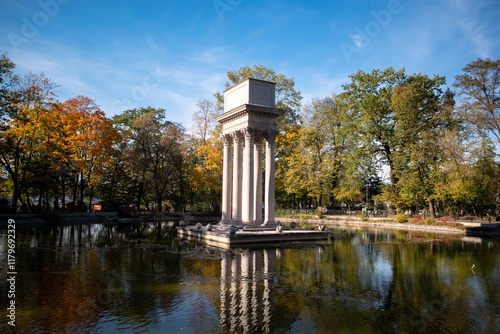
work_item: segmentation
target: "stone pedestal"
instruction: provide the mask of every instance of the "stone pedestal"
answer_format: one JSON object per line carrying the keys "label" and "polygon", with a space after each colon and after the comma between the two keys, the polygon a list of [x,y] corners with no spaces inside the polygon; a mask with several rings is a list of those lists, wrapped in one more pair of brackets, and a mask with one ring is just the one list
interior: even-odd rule
{"label": "stone pedestal", "polygon": [[[224,113],[216,118],[223,126],[224,151],[223,180],[222,224],[239,225],[243,223],[247,225],[262,225],[262,152],[263,138],[265,138],[266,147],[265,152],[265,214],[264,225],[274,224],[275,192],[274,169],[274,157],[276,129],[276,118],[285,112],[275,108],[275,83],[266,81],[248,78],[224,92]],[[229,138],[233,138],[232,147],[233,151],[232,172],[231,176],[231,142]],[[232,203],[228,202],[232,194]],[[230,181],[232,175],[232,185]]]}

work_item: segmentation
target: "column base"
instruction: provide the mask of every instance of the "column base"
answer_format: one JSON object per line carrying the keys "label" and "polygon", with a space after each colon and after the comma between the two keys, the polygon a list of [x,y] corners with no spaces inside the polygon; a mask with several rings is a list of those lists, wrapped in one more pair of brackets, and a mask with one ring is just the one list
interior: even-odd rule
{"label": "column base", "polygon": [[243,222],[243,224],[249,226],[254,227],[258,227],[262,226],[263,221],[254,221],[250,222]]}
{"label": "column base", "polygon": [[232,222],[229,220],[220,220],[218,224],[224,226],[230,226]]}
{"label": "column base", "polygon": [[277,224],[273,221],[268,221],[263,223],[259,226],[268,227],[273,227]]}
{"label": "column base", "polygon": [[244,223],[241,221],[231,221],[230,225],[233,226],[235,226],[239,227],[243,225]]}

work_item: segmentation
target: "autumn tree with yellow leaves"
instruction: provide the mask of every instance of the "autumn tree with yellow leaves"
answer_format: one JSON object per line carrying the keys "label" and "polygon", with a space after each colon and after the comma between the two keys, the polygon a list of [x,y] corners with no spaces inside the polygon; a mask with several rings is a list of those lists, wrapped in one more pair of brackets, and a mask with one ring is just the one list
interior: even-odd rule
{"label": "autumn tree with yellow leaves", "polygon": [[193,115],[192,136],[189,141],[190,145],[190,153],[188,161],[190,180],[190,201],[195,207],[212,211],[218,211],[220,207],[222,183],[222,166],[223,160],[222,151],[223,147],[221,137],[221,128],[216,124],[215,119],[217,115],[214,102],[205,99],[200,99],[197,104],[198,109]]}
{"label": "autumn tree with yellow leaves", "polygon": [[[73,189],[73,201],[77,200],[77,189],[79,189],[79,200],[82,205],[85,188],[93,189],[98,182],[113,145],[119,138],[110,121],[90,98],[82,96],[70,99],[63,103],[55,100],[56,96],[55,92],[56,86],[53,81],[41,74],[28,74],[22,77],[15,77],[10,70],[13,66],[3,54],[2,63],[2,122],[0,132],[0,165],[7,174],[12,185],[12,210],[16,210],[19,201],[25,204],[27,208],[31,208],[31,198],[37,194],[39,207],[44,199],[47,206],[49,197],[65,199],[68,180]],[[56,184],[61,184],[61,191],[57,190]]]}

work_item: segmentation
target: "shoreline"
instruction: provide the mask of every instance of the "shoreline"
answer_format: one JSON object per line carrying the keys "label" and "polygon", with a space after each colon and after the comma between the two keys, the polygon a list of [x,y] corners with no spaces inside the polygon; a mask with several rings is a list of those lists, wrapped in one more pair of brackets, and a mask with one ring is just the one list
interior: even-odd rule
{"label": "shoreline", "polygon": [[[50,214],[0,214],[0,229],[6,229],[9,218],[16,220],[16,225],[29,227],[55,223],[58,224],[72,223],[76,224],[109,223],[115,222],[126,223],[145,221],[170,220],[203,221],[220,219],[217,217],[199,216],[195,213],[177,214],[161,216],[145,215],[120,216],[117,212],[93,212],[81,213],[83,212]],[[355,227],[379,228],[399,230],[428,232],[433,233],[458,234],[469,236],[492,237],[500,237],[500,227],[496,224],[472,223],[462,223],[464,228],[415,224],[407,223],[385,222],[374,220],[363,221],[361,220],[347,219],[343,217],[317,219],[313,218],[304,219],[281,217],[276,217],[275,220],[285,222],[305,222],[309,224],[323,224],[326,226]]]}
{"label": "shoreline", "polygon": [[285,222],[299,221],[311,224],[324,224],[325,226],[356,227],[380,228],[389,229],[426,232],[434,233],[459,234],[469,236],[500,237],[500,228],[495,227],[497,224],[491,227],[484,226],[478,222],[476,226],[466,226],[465,224],[463,229],[454,227],[423,225],[404,223],[372,221],[351,220],[331,219],[303,219],[280,217],[276,217],[276,219]]}
{"label": "shoreline", "polygon": [[4,214],[0,214],[0,229],[6,229],[8,220],[13,219],[17,226],[23,226],[27,227],[38,226],[48,224],[81,224],[104,223],[127,223],[147,221],[170,220],[201,221],[209,221],[220,220],[220,217],[200,215],[191,213],[182,213],[168,214],[163,216],[153,215],[120,215],[116,212],[61,212],[57,213],[48,213],[44,214],[28,213]]}

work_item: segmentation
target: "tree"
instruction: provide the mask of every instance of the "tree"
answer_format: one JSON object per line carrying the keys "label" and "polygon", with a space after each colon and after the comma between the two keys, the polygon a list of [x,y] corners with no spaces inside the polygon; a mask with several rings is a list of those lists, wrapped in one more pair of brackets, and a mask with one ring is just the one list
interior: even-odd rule
{"label": "tree", "polygon": [[473,126],[477,126],[479,130],[488,132],[494,136],[500,144],[500,60],[482,59],[478,59],[465,66],[463,69],[464,74],[456,76],[454,86],[457,87],[459,96],[462,97],[461,104],[461,109],[466,120]]}
{"label": "tree", "polygon": [[216,112],[214,103],[205,99],[198,101],[198,109],[193,115],[193,136],[190,141],[191,153],[189,159],[189,168],[190,182],[192,189],[192,203],[197,204],[202,201],[211,208],[211,212],[217,210],[221,199],[222,181],[222,166],[223,160],[222,153],[223,147],[221,137],[221,128],[216,126],[215,121]]}
{"label": "tree", "polygon": [[391,107],[394,111],[395,133],[399,146],[395,158],[398,181],[397,185],[399,189],[402,202],[409,206],[419,206],[427,202],[432,217],[436,217],[435,198],[435,186],[440,168],[444,160],[442,149],[439,145],[439,139],[450,131],[460,131],[459,121],[454,112],[454,94],[448,90],[444,91],[441,87],[445,85],[445,78],[438,76],[432,78],[419,74],[413,74],[406,79],[403,86],[395,87],[391,99]]}
{"label": "tree", "polygon": [[26,200],[29,207],[30,197],[26,186],[28,173],[35,158],[40,153],[38,148],[45,138],[46,132],[46,117],[50,112],[53,104],[54,90],[56,85],[42,74],[30,74],[16,80],[7,90],[4,86],[2,109],[2,125],[0,129],[0,164],[9,176],[13,184],[12,209],[14,212],[23,192],[26,194]]}
{"label": "tree", "polygon": [[129,143],[128,156],[127,160],[130,168],[140,182],[144,182],[144,186],[150,189],[159,211],[163,211],[163,202],[168,199],[173,201],[176,197],[175,190],[181,187],[179,175],[181,171],[183,160],[186,150],[184,130],[182,126],[165,120],[165,110],[150,108],[145,108],[130,110],[114,118],[115,125],[123,128],[127,135],[126,139]]}
{"label": "tree", "polygon": [[[285,185],[288,193],[297,196],[306,194],[314,199],[316,205],[328,206],[333,200],[334,190],[339,184],[343,166],[343,162],[347,148],[343,132],[342,111],[342,104],[335,95],[322,99],[314,99],[304,107],[300,117],[303,121],[296,134],[289,144],[293,151],[281,159],[280,164],[282,165]],[[292,136],[293,132],[282,135],[286,137]]]}
{"label": "tree", "polygon": [[215,110],[215,105],[213,102],[206,99],[200,99],[197,104],[198,110],[193,115],[193,131],[196,138],[200,139],[202,144],[206,143],[207,138],[210,134],[211,131],[214,131],[215,125],[215,119],[216,115]]}
{"label": "tree", "polygon": [[[148,192],[146,188],[146,170],[138,168],[137,160],[135,161],[137,148],[135,138],[139,129],[133,125],[137,120],[144,116],[150,114],[153,123],[160,123],[164,122],[166,110],[162,108],[156,108],[148,107],[146,108],[139,108],[127,110],[117,115],[113,116],[113,124],[116,130],[120,133],[122,140],[115,148],[114,158],[117,165],[113,164],[108,167],[107,182],[123,190],[136,206],[139,210],[143,201],[145,201],[146,207],[149,208],[148,201],[145,199]],[[111,199],[114,195],[107,193],[110,200],[109,204],[112,204]],[[118,168],[118,165],[123,165],[125,168]],[[120,204],[128,204],[126,201]]]}
{"label": "tree", "polygon": [[104,173],[104,166],[108,162],[112,152],[112,148],[114,143],[120,139],[119,135],[112,125],[111,121],[106,118],[104,114],[91,98],[83,96],[78,96],[64,102],[61,107],[65,111],[61,115],[61,121],[66,133],[66,139],[67,149],[70,153],[70,158],[73,162],[75,175],[80,181],[80,204],[83,204],[84,192],[86,186],[90,188],[89,210],[93,194],[93,189],[98,183]]}
{"label": "tree", "polygon": [[[463,117],[472,127],[476,127],[480,132],[484,132],[492,135],[496,138],[497,144],[500,143],[500,60],[482,59],[478,59],[466,65],[463,69],[464,74],[456,76],[454,85],[458,90],[458,94],[462,98],[460,107]],[[500,185],[497,189],[496,204],[498,213],[500,211]]]}
{"label": "tree", "polygon": [[488,138],[481,138],[471,141],[456,133],[448,133],[440,139],[440,145],[443,149],[445,160],[441,167],[436,183],[436,201],[448,209],[455,212],[460,210],[478,215],[488,209],[495,202],[498,186],[500,186],[498,174],[500,169],[497,161],[493,142]]}
{"label": "tree", "polygon": [[[289,78],[282,74],[277,74],[274,70],[261,65],[254,65],[253,68],[246,66],[240,68],[239,70],[227,72],[227,76],[230,82],[226,82],[225,89],[240,82],[247,78],[252,78],[274,82],[276,83],[275,92],[275,100],[277,108],[286,110],[286,113],[278,119],[278,129],[289,123],[296,123],[298,110],[300,109],[302,96],[295,88],[295,82],[293,77]],[[217,99],[217,108],[219,112],[222,110],[223,102],[223,97],[220,92],[216,92],[215,96]]]}
{"label": "tree", "polygon": [[377,158],[380,165],[388,165],[390,176],[390,186],[386,188],[386,199],[400,207],[418,205],[428,201],[431,214],[435,215],[434,194],[434,179],[443,155],[437,144],[439,137],[449,130],[458,130],[458,123],[453,111],[454,100],[451,91],[443,91],[445,77],[435,76],[431,78],[421,74],[406,75],[403,69],[397,72],[390,68],[383,71],[373,70],[371,74],[359,71],[351,77],[351,83],[343,86],[345,91],[342,96],[348,104],[347,118],[351,125],[352,132],[358,135],[357,144],[352,144],[363,157],[371,156]]}
{"label": "tree", "polygon": [[341,94],[341,98],[347,103],[347,110],[345,118],[349,125],[352,132],[357,134],[357,138],[350,137],[360,144],[352,147],[358,147],[363,153],[363,155],[371,155],[377,159],[379,164],[384,164],[389,167],[390,179],[392,185],[396,184],[398,180],[395,171],[395,154],[398,148],[398,143],[396,139],[396,134],[395,123],[393,118],[394,112],[391,108],[391,98],[394,87],[402,85],[405,79],[404,69],[397,72],[391,67],[383,71],[376,69],[370,73],[366,73],[360,70],[356,73],[350,76],[351,82],[342,86],[345,92]]}
{"label": "tree", "polygon": [[[13,73],[13,69],[15,68],[15,64],[11,62],[5,53],[0,53],[0,119],[2,122],[5,121],[8,113],[8,108],[13,106],[11,99],[8,97],[11,93],[9,88],[14,84],[17,78]],[[1,125],[4,126],[4,124]]]}

